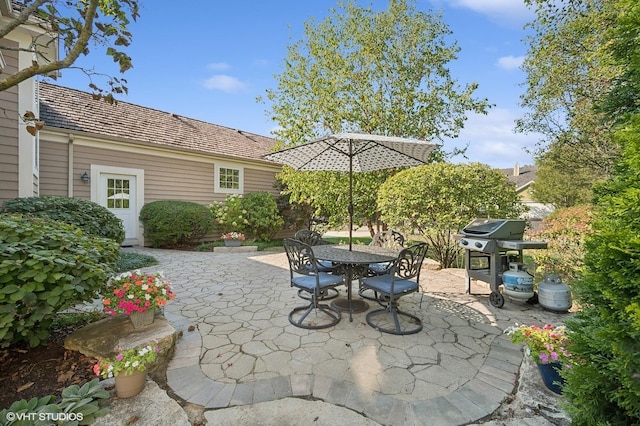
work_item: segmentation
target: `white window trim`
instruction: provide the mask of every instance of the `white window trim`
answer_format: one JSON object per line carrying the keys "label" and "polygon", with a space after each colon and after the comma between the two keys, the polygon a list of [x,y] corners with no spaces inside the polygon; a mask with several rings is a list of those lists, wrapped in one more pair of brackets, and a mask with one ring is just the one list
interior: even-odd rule
{"label": "white window trim", "polygon": [[[215,193],[234,194],[244,194],[244,167],[233,164],[225,163],[216,163],[215,167],[214,176]],[[230,169],[234,169],[239,171],[239,189],[220,188],[220,168]]]}

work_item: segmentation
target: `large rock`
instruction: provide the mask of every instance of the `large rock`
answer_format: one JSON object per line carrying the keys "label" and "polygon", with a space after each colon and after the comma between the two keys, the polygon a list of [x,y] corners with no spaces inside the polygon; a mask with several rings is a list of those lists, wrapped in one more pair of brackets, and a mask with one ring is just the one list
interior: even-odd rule
{"label": "large rock", "polygon": [[157,312],[154,321],[151,325],[134,329],[128,317],[124,315],[120,315],[92,323],[71,333],[65,340],[65,349],[77,351],[87,356],[95,358],[107,358],[114,357],[122,349],[128,349],[142,346],[154,342],[158,345],[159,351],[157,361],[149,371],[149,375],[157,381],[164,383],[166,366],[173,353],[176,337],[176,331],[161,313]]}
{"label": "large rock", "polygon": [[[95,425],[105,426],[140,425],[159,425],[188,426],[191,424],[187,414],[177,402],[169,397],[166,391],[162,390],[156,383],[148,379],[142,392],[134,397],[122,399],[114,398],[110,401],[109,408],[110,412],[106,415],[96,419]],[[103,381],[103,385],[113,385],[113,379]]]}

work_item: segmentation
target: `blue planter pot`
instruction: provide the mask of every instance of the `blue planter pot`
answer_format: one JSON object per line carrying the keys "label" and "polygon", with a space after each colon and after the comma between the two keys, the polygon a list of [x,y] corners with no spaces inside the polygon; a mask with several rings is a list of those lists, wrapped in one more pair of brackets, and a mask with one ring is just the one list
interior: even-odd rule
{"label": "blue planter pot", "polygon": [[224,240],[225,247],[239,247],[242,245],[242,241],[240,240]]}
{"label": "blue planter pot", "polygon": [[557,394],[562,394],[562,387],[565,383],[565,380],[560,376],[559,372],[563,366],[559,363],[550,363],[548,364],[537,364],[540,373],[543,381],[546,387],[553,392]]}

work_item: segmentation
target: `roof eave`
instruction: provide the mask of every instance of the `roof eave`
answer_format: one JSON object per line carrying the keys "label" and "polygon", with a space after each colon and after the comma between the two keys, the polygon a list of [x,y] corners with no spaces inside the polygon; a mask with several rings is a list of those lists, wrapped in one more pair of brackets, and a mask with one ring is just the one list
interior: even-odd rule
{"label": "roof eave", "polygon": [[234,156],[203,151],[169,145],[161,145],[156,143],[148,142],[125,138],[112,136],[107,136],[96,133],[83,131],[73,130],[47,125],[43,132],[48,132],[57,134],[79,136],[100,141],[106,141],[158,149],[160,150],[171,151],[194,154],[240,163],[248,163],[259,164],[276,168],[282,168],[281,164],[262,159],[257,159],[246,157]]}

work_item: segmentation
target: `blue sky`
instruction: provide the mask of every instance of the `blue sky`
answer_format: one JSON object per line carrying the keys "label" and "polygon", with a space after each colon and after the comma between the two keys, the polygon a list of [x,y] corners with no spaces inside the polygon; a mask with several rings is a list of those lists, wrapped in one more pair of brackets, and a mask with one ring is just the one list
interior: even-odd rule
{"label": "blue sky", "polygon": [[[135,67],[122,75],[128,82],[129,94],[121,100],[233,128],[269,136],[276,124],[267,120],[266,105],[257,103],[256,98],[277,85],[274,75],[281,72],[287,46],[304,37],[303,24],[312,17],[319,21],[326,17],[330,8],[337,7],[337,0],[238,0],[230,1],[192,0],[183,4],[164,0],[142,0],[141,17],[130,28],[135,38],[129,52]],[[518,69],[526,52],[523,25],[534,17],[521,0],[418,0],[417,6],[420,11],[441,12],[461,50],[456,61],[449,64],[452,75],[462,84],[478,82],[477,97],[487,97],[494,106],[487,116],[470,115],[465,128],[458,139],[445,141],[446,151],[469,144],[467,159],[454,157],[453,162],[478,161],[495,167],[504,168],[533,163],[533,158],[523,148],[534,149],[539,136],[513,133],[514,121],[523,114],[518,105],[525,74]],[[117,76],[117,69],[103,53],[102,47],[98,47],[76,64]],[[64,70],[56,84],[87,91],[88,77],[76,70]],[[357,0],[363,6],[373,5],[375,10],[386,9],[389,0]]]}

